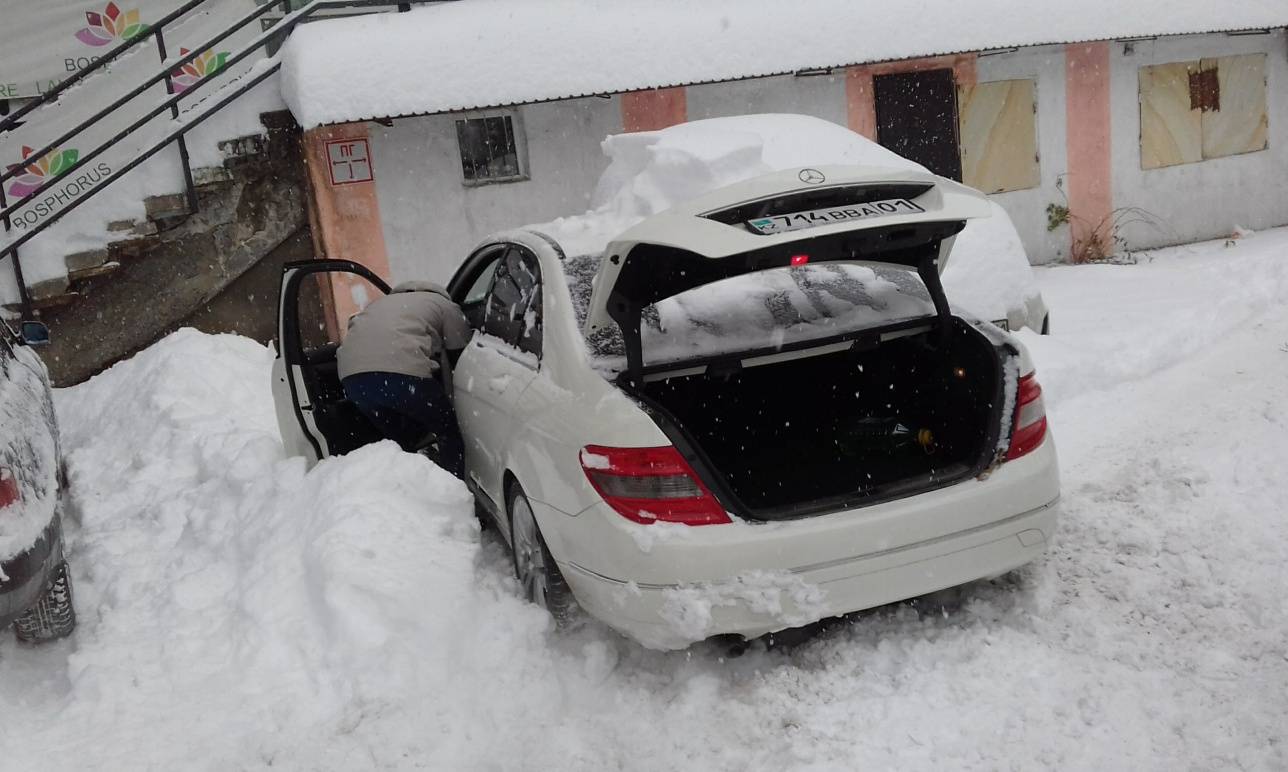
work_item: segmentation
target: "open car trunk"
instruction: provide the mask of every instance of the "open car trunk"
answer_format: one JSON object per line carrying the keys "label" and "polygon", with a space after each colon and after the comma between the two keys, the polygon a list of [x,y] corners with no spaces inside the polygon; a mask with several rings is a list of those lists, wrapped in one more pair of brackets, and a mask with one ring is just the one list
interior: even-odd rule
{"label": "open car trunk", "polygon": [[[947,485],[983,471],[996,455],[1002,417],[1003,349],[952,313],[938,271],[967,220],[992,213],[984,195],[933,175],[845,166],[770,174],[721,189],[638,223],[610,244],[597,271],[583,327],[591,353],[617,372],[614,383],[640,400],[729,510],[746,518],[773,520],[838,510],[909,495]],[[620,349],[624,366],[613,367],[608,357]]]}
{"label": "open car trunk", "polygon": [[947,334],[938,324],[901,325],[898,331],[874,331],[867,337],[771,357],[733,359],[710,363],[700,372],[661,373],[626,387],[645,403],[674,442],[696,457],[698,471],[732,512],[753,519],[783,519],[861,506],[945,486],[982,472],[996,455],[1002,418],[1004,360],[1010,355],[964,321],[954,318]]}

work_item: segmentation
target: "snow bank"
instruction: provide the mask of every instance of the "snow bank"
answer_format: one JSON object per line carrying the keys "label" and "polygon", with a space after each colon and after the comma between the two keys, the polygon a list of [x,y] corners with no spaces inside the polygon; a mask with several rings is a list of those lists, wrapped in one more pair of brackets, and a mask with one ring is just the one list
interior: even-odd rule
{"label": "snow bank", "polygon": [[[67,733],[14,758],[6,741],[6,765],[48,758],[95,759],[106,768],[270,765],[354,767],[372,764],[371,756],[350,756],[344,739],[304,764],[319,731],[341,737],[375,715],[410,736],[421,726],[447,730],[482,709],[453,682],[478,679],[513,645],[541,646],[547,621],[496,582],[477,584],[478,528],[462,484],[424,459],[384,442],[306,471],[303,459],[284,457],[268,392],[270,351],[246,339],[183,330],[88,383],[59,394],[73,488],[78,494],[79,527],[70,528],[70,551],[82,624],[67,660],[67,711],[3,718],[7,733],[29,731],[44,722]],[[422,750],[437,748],[446,759],[458,752],[428,731]],[[110,743],[84,729],[91,726],[114,737]]]}
{"label": "snow bank", "polygon": [[1027,4],[1021,13],[1010,0],[936,1],[855,5],[849,0],[799,0],[787,6],[776,0],[658,0],[645,4],[632,0],[473,0],[463,3],[444,3],[404,13],[315,22],[296,29],[284,49],[284,96],[305,129],[321,124],[440,112],[610,93],[950,53],[1042,44],[1285,26],[1288,14],[1281,0],[1244,0],[1229,7],[1200,3],[1180,5],[1162,0],[1137,0],[1126,7],[1120,0],[1085,0],[1077,4],[1044,0]]}

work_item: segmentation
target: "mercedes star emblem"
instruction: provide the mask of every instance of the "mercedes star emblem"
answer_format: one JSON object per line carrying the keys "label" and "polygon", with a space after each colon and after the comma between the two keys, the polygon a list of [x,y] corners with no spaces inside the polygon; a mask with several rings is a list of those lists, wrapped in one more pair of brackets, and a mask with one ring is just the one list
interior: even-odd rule
{"label": "mercedes star emblem", "polygon": [[819,184],[826,180],[825,175],[817,169],[809,168],[805,168],[800,171],[798,176],[801,181],[808,184]]}

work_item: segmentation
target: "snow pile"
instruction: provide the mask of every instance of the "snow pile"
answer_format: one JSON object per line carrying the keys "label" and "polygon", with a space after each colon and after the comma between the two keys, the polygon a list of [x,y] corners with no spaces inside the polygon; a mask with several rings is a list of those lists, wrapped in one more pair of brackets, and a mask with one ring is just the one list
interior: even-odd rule
{"label": "snow pile", "polygon": [[654,0],[646,4],[633,0],[473,0],[463,3],[442,3],[404,13],[320,21],[297,28],[284,48],[284,96],[304,129],[321,124],[432,113],[619,92],[943,54],[1041,44],[1276,27],[1288,25],[1288,10],[1280,0],[1245,0],[1227,7],[1204,3],[1178,4],[1161,0],[1137,0],[1127,7],[1119,0],[1087,0],[1077,3],[1036,0],[1018,12],[1011,0],[925,0],[921,2],[854,5],[850,0],[798,0],[787,7],[777,0]]}
{"label": "snow pile", "polygon": [[[301,763],[298,754],[314,745],[318,731],[335,737],[323,766],[363,766],[376,761],[365,754],[351,758],[344,736],[374,718],[452,759],[461,750],[422,729],[458,727],[481,708],[464,705],[453,680],[480,678],[511,645],[542,646],[547,620],[506,591],[475,582],[478,530],[468,494],[459,482],[424,459],[382,442],[306,472],[303,458],[284,458],[268,391],[270,351],[246,339],[183,331],[60,398],[73,489],[79,493],[80,527],[68,529],[82,625],[67,661],[67,710],[0,718],[17,738],[43,724],[59,734],[56,742],[6,748],[6,763],[21,767],[47,759],[95,759],[106,768],[207,765],[212,768]],[[114,736],[110,744],[84,729],[91,725]]]}

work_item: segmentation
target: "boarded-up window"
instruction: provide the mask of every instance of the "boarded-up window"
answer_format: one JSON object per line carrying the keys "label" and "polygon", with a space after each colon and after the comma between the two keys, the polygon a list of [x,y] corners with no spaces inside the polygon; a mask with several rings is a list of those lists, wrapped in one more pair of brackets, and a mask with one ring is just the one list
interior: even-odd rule
{"label": "boarded-up window", "polygon": [[1265,54],[1250,54],[1142,67],[1139,72],[1141,127],[1141,168],[1151,169],[1261,150],[1267,147],[1268,125],[1266,105]]}
{"label": "boarded-up window", "polygon": [[1202,112],[1204,158],[1213,158],[1263,150],[1268,147],[1266,55],[1262,54],[1222,57],[1215,60],[1203,60],[1204,70],[1216,66],[1219,101],[1215,109]]}
{"label": "boarded-up window", "polygon": [[1141,127],[1141,165],[1144,170],[1202,160],[1202,135],[1201,110],[1192,108],[1191,77],[1199,73],[1199,61],[1142,67],[1139,72]]}
{"label": "boarded-up window", "polygon": [[1036,128],[1035,82],[1031,78],[983,83],[959,87],[958,97],[959,103],[960,145],[964,183],[987,193],[993,193],[1037,187],[1040,183],[1040,175]]}

